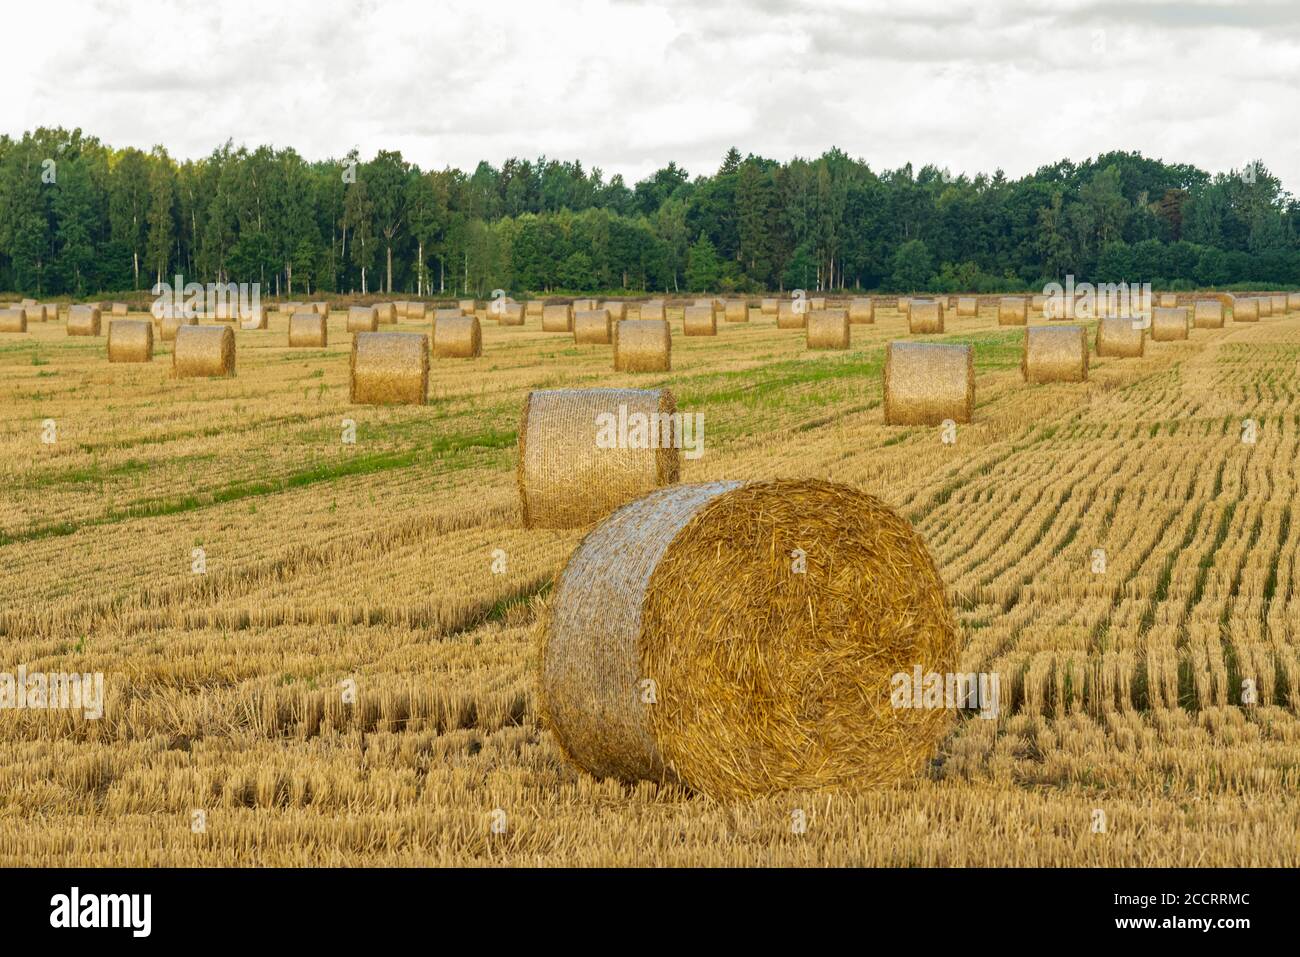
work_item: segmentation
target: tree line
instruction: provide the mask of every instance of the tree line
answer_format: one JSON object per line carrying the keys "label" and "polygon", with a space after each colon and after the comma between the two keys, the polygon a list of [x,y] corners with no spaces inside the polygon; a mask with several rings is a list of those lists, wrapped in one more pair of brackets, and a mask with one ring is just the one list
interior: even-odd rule
{"label": "tree line", "polygon": [[80,130],[44,129],[0,139],[0,288],[44,297],[148,289],[157,281],[259,282],[265,296],[334,293],[464,294],[566,292],[653,292],[863,289],[885,291],[996,291],[1038,288],[1046,281],[1150,282],[1159,287],[1300,286],[1300,207],[1260,160],[1223,174],[1118,151],[1078,163],[1064,160],[1013,181],[1002,174],[955,175],[931,166],[878,171],[839,150],[783,162],[730,149],[715,172],[691,174],[673,162],[632,185],[574,160],[510,158],[498,168],[482,161],[469,173],[453,168],[424,170],[392,151],[310,162],[291,148],[221,146],[202,159],[177,161],[163,147],[115,149]]}

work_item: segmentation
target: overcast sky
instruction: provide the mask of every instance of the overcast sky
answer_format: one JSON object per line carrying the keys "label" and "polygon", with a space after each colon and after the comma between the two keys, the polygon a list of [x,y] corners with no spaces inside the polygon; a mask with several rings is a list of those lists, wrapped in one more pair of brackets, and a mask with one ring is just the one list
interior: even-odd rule
{"label": "overcast sky", "polygon": [[116,147],[165,145],[175,157],[198,157],[221,143],[291,145],[312,160],[393,148],[424,168],[499,163],[509,156],[576,158],[633,182],[673,158],[694,174],[715,171],[728,146],[782,160],[819,154],[833,144],[880,170],[910,161],[970,173],[1001,168],[1014,178],[1050,162],[1122,148],[1223,172],[1260,157],[1295,192],[1300,180],[1300,0],[1183,2],[1044,0],[803,2],[799,0],[362,0],[146,2],[40,0],[3,9],[8,65],[0,92],[0,130],[15,136],[41,125],[79,127]]}

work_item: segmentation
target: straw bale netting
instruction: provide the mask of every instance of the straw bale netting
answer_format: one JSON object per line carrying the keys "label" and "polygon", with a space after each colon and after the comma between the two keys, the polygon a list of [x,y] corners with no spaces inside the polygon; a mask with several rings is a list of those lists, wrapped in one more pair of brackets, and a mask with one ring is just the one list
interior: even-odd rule
{"label": "straw bale netting", "polygon": [[1188,329],[1188,315],[1185,307],[1157,307],[1152,310],[1150,335],[1153,341],[1169,341],[1187,339],[1189,334]]}
{"label": "straw bale netting", "polygon": [[848,308],[848,315],[851,324],[874,324],[875,318],[874,300],[870,298],[855,298],[850,301]]}
{"label": "straw bale netting", "polygon": [[1253,322],[1258,321],[1260,313],[1258,299],[1244,297],[1237,297],[1233,304],[1233,322]]}
{"label": "straw bale netting", "polygon": [[67,322],[65,328],[68,336],[99,336],[101,325],[101,311],[98,306],[84,305],[75,305],[70,308]]}
{"label": "straw bale netting", "polygon": [[26,333],[28,324],[27,311],[22,306],[0,310],[0,333]]}
{"label": "straw bale netting", "polygon": [[346,326],[346,331],[356,333],[377,331],[379,322],[377,310],[372,306],[353,306],[349,308]]}
{"label": "straw bale netting", "polygon": [[235,375],[236,355],[235,335],[232,327],[212,325],[182,325],[177,328],[172,354],[174,378],[231,376]]}
{"label": "straw bale netting", "polygon": [[[960,644],[941,577],[923,540],[905,519],[877,498],[851,487],[818,481],[767,481],[678,485],[650,493],[615,512],[580,542],[561,573],[541,628],[538,699],[541,718],[569,761],[598,778],[676,783],[720,801],[746,800],[787,791],[886,786],[922,776],[954,718],[944,707],[899,707],[892,701],[897,673],[956,673]],[[790,552],[797,548],[806,553],[806,573],[792,574]],[[647,704],[647,681],[655,694]]]}
{"label": "straw bale netting", "polygon": [[734,323],[745,323],[749,321],[749,305],[748,300],[742,299],[725,300],[724,307],[724,321]]}
{"label": "straw bale netting", "polygon": [[326,347],[328,343],[328,320],[314,311],[302,311],[290,316],[288,328],[288,347]]}
{"label": "straw bale netting", "polygon": [[241,327],[246,330],[268,330],[268,313],[265,306],[251,307],[241,315]]}
{"label": "straw bale netting", "polygon": [[1272,310],[1274,314],[1283,315],[1288,312],[1288,297],[1285,295],[1274,295],[1271,297],[1272,303]]}
{"label": "straw bale netting", "polygon": [[669,371],[671,367],[671,330],[667,320],[626,320],[613,326],[614,366],[615,371],[635,372],[650,372]]}
{"label": "straw bale netting", "polygon": [[477,301],[473,299],[467,300],[460,300],[457,305],[463,315],[470,316],[475,315],[477,310]]}
{"label": "straw bale netting", "polygon": [[927,334],[944,333],[945,312],[943,303],[936,300],[927,300],[915,299],[910,301],[908,313],[909,327],[909,332],[913,334]]}
{"label": "straw bale netting", "polygon": [[1157,306],[1161,308],[1175,308],[1178,304],[1178,298],[1176,294],[1172,293],[1159,293]]}
{"label": "straw bale netting", "polygon": [[525,309],[524,304],[515,302],[504,302],[496,301],[488,312],[495,317],[501,326],[521,326],[525,324]]}
{"label": "straw bale netting", "polygon": [[441,319],[435,321],[433,331],[433,354],[435,358],[476,358],[482,355],[482,334],[479,319],[475,316],[464,316],[454,319]]}
{"label": "straw bale netting", "polygon": [[956,312],[957,316],[961,317],[970,316],[977,316],[979,311],[979,300],[975,297],[960,297],[957,301]]}
{"label": "straw bale netting", "polygon": [[1222,303],[1217,300],[1199,300],[1194,304],[1193,323],[1194,328],[1221,328],[1224,323],[1224,309]]}
{"label": "straw bale netting", "polygon": [[999,300],[997,317],[999,325],[1026,325],[1028,317],[1028,301],[1022,297],[1004,297]]}
{"label": "straw bale netting", "polygon": [[350,403],[373,405],[406,404],[424,405],[427,399],[430,358],[428,337],[421,333],[381,332],[362,332],[353,337],[350,361]]}
{"label": "straw bale netting", "polygon": [[128,320],[116,319],[109,322],[107,342],[107,356],[110,363],[125,363],[151,362],[153,358],[153,323],[148,320]]}
{"label": "straw bale netting", "polygon": [[764,316],[775,316],[778,312],[778,300],[775,298],[762,298],[760,305],[760,314]]}
{"label": "straw bale netting", "polygon": [[808,304],[806,300],[780,300],[778,304],[777,323],[777,329],[806,329],[808,314]]}
{"label": "straw bale netting", "polygon": [[617,322],[627,318],[627,303],[620,301],[607,301],[602,303],[599,307],[605,309],[609,314],[612,322]]}
{"label": "straw bale netting", "polygon": [[374,305],[377,321],[380,325],[389,325],[397,323],[396,305],[392,302],[379,303]]}
{"label": "straw bale netting", "polygon": [[525,314],[526,318],[536,318],[540,319],[542,317],[544,304],[542,300],[531,300],[526,303]]}
{"label": "straw bale netting", "polygon": [[573,322],[574,314],[573,307],[569,304],[548,304],[543,308],[542,321],[542,332],[558,332],[571,333],[573,329]]}
{"label": "straw bale netting", "polygon": [[717,334],[717,314],[712,305],[697,306],[689,306],[684,309],[683,324],[683,331],[686,336],[713,336]]}
{"label": "straw bale netting", "polygon": [[653,300],[641,304],[639,308],[639,318],[643,320],[666,320],[666,310],[665,303],[660,300]]}
{"label": "straw bale netting", "polygon": [[972,346],[963,344],[916,343],[895,341],[888,343],[883,381],[885,423],[892,425],[937,425],[948,419],[966,424],[972,420],[975,388]]}
{"label": "straw bale netting", "polygon": [[1139,323],[1131,319],[1113,317],[1100,319],[1097,326],[1096,351],[1097,357],[1143,357],[1146,331]]}
{"label": "straw bale netting", "polygon": [[806,334],[806,348],[810,350],[828,349],[833,350],[847,350],[850,346],[850,324],[847,310],[841,309],[815,310],[809,315]]}
{"label": "straw bale netting", "polygon": [[124,317],[128,315],[128,306],[124,303],[116,302],[111,305],[111,315],[114,317]]}
{"label": "straw bale netting", "polygon": [[405,318],[409,320],[413,320],[422,322],[426,317],[426,306],[424,302],[420,301],[408,301],[406,304]]}
{"label": "straw bale netting", "polygon": [[[676,435],[675,398],[668,389],[645,390],[598,388],[531,391],[525,401],[520,422],[516,476],[525,528],[565,528],[583,526],[602,519],[617,507],[678,480],[680,469],[680,437]],[[615,423],[619,434],[612,437],[607,426]]]}
{"label": "straw bale netting", "polygon": [[613,320],[606,308],[592,310],[586,310],[576,313],[574,320],[574,338],[576,344],[611,344],[612,338]]}
{"label": "straw bale netting", "polygon": [[1029,383],[1082,382],[1087,380],[1089,360],[1087,329],[1080,325],[1027,326],[1022,352],[1021,369],[1023,378]]}

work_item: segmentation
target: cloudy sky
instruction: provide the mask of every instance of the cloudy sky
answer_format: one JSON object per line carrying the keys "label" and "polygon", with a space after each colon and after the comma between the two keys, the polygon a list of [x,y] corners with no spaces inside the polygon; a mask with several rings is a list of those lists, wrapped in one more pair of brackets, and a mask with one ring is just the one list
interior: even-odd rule
{"label": "cloudy sky", "polygon": [[712,172],[729,146],[779,159],[815,155],[834,145],[882,170],[910,161],[970,173],[1001,168],[1014,177],[1051,162],[1122,148],[1223,172],[1261,157],[1291,191],[1300,193],[1300,2],[1164,2],[1140,0],[616,0],[293,0],[148,2],[42,0],[5,8],[6,48],[13,52],[0,97],[0,131],[15,135],[40,125],[78,127],[116,146],[164,144],[176,157],[198,157],[222,142],[292,146],[311,159],[395,148],[422,167],[497,165],[508,156],[577,158],[633,181],[674,158],[693,173]]}

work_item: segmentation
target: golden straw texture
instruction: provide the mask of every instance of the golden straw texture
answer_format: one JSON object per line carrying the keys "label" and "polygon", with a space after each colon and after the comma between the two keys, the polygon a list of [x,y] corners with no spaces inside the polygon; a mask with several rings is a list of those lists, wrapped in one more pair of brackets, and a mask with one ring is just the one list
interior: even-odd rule
{"label": "golden straw texture", "polygon": [[609,314],[612,322],[617,322],[627,318],[627,303],[620,301],[607,301],[600,304],[599,308],[605,309]]}
{"label": "golden straw texture", "polygon": [[394,325],[397,320],[396,308],[395,303],[391,302],[377,303],[374,307],[378,324]]}
{"label": "golden straw texture", "polygon": [[671,330],[667,320],[627,320],[614,325],[614,370],[629,372],[650,372],[669,371],[671,367]]}
{"label": "golden straw texture", "polygon": [[848,307],[848,315],[851,324],[873,324],[875,320],[875,313],[874,300],[865,297],[852,299]]}
{"label": "golden straw texture", "polygon": [[678,481],[680,469],[680,441],[676,431],[674,395],[668,390],[599,389],[535,390],[525,399],[520,426],[516,476],[524,527],[566,528],[582,526],[603,518],[617,507],[655,489]]}
{"label": "golden straw texture", "polygon": [[887,345],[883,382],[885,423],[891,425],[937,425],[948,419],[958,423],[968,423],[972,420],[975,392],[973,358],[973,348],[969,345],[956,345],[894,341]]}
{"label": "golden straw texture", "polygon": [[477,306],[477,301],[472,299],[458,301],[458,307],[463,315],[468,316],[472,316],[476,314]]}
{"label": "golden straw texture", "polygon": [[439,319],[435,321],[433,332],[433,355],[437,358],[476,358],[482,355],[482,335],[479,319],[475,316],[464,316],[453,319]]}
{"label": "golden straw texture", "polygon": [[713,336],[717,334],[717,313],[712,305],[697,305],[684,308],[683,325],[683,331],[686,336]]}
{"label": "golden straw texture", "polygon": [[65,328],[67,336],[100,336],[101,318],[101,311],[97,306],[75,305],[70,308],[67,322]]}
{"label": "golden straw texture", "polygon": [[1096,339],[1096,353],[1098,357],[1141,357],[1144,353],[1146,330],[1135,320],[1123,318],[1104,318],[1098,321]]}
{"label": "golden straw texture", "polygon": [[128,308],[127,304],[114,302],[111,306],[111,315],[114,317],[124,317],[128,315]]}
{"label": "golden straw texture", "polygon": [[612,342],[612,334],[613,322],[609,313],[605,308],[591,310],[585,310],[577,313],[574,318],[574,338],[576,344],[602,344],[607,345]]}
{"label": "golden straw texture", "polygon": [[648,301],[640,305],[638,315],[641,320],[666,320],[666,308],[663,301]]}
{"label": "golden straw texture", "polygon": [[977,297],[959,297],[957,301],[956,313],[958,317],[977,316],[979,311],[979,302]]}
{"label": "golden straw texture", "polygon": [[429,366],[429,341],[423,333],[380,332],[360,332],[353,338],[350,362],[350,402],[357,404],[408,404],[423,405],[427,402]]}
{"label": "golden straw texture", "polygon": [[1221,328],[1224,323],[1224,306],[1219,300],[1198,300],[1195,304],[1194,309],[1193,324],[1195,328]]}
{"label": "golden straw texture", "polygon": [[[7,333],[26,333],[28,324],[26,308],[21,307],[0,310],[0,332]],[[70,331],[69,334],[77,334]]]}
{"label": "golden straw texture", "polygon": [[997,317],[999,325],[1026,325],[1028,317],[1028,301],[1022,297],[1004,297],[999,300]]}
{"label": "golden straw texture", "polygon": [[525,314],[527,318],[541,318],[543,311],[544,304],[542,300],[531,300],[526,303]]}
{"label": "golden straw texture", "polygon": [[935,334],[944,332],[945,309],[943,303],[936,300],[928,300],[914,299],[910,301],[908,313],[909,332],[913,334]]}
{"label": "golden straw texture", "polygon": [[778,304],[777,321],[777,329],[806,329],[808,314],[808,300],[780,300]]}
{"label": "golden straw texture", "polygon": [[231,376],[235,374],[236,347],[234,330],[228,326],[181,325],[177,329],[172,354],[174,378]]}
{"label": "golden straw texture", "polygon": [[570,304],[549,304],[544,307],[542,317],[542,332],[558,332],[571,333],[573,329],[574,310]]}
{"label": "golden straw texture", "polygon": [[293,347],[326,347],[328,343],[328,324],[326,318],[314,310],[295,313],[290,318],[288,328],[288,346]]}
{"label": "golden straw texture", "polygon": [[1245,297],[1236,297],[1232,305],[1234,322],[1256,322],[1260,317],[1259,303],[1257,299]]}
{"label": "golden straw texture", "polygon": [[732,299],[726,301],[724,305],[724,319],[727,322],[740,323],[749,322],[749,304],[747,300],[741,299]]}
{"label": "golden straw texture", "polygon": [[379,322],[377,309],[371,306],[351,306],[348,311],[346,326],[346,331],[356,333],[377,331]]}
{"label": "golden straw texture", "polygon": [[122,362],[126,363],[151,362],[153,357],[153,323],[148,320],[129,320],[115,319],[110,321],[107,342],[107,357],[110,362]]}
{"label": "golden straw texture", "polygon": [[1026,327],[1022,352],[1021,369],[1023,378],[1029,383],[1082,382],[1088,378],[1089,352],[1087,330],[1084,326],[1070,325]]}
{"label": "golden straw texture", "polygon": [[1157,306],[1163,308],[1174,308],[1178,306],[1178,298],[1176,294],[1172,293],[1159,293]]}
{"label": "golden straw texture", "polygon": [[760,305],[760,314],[764,316],[775,316],[778,312],[778,300],[775,298],[762,298]]}
{"label": "golden straw texture", "polygon": [[1189,334],[1187,309],[1183,307],[1155,307],[1152,311],[1150,335],[1153,341],[1169,341],[1187,339]]}
{"label": "golden straw texture", "polygon": [[809,315],[806,334],[806,348],[812,350],[826,349],[845,350],[850,347],[850,324],[847,310],[842,309],[815,310]]}

